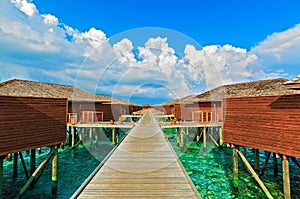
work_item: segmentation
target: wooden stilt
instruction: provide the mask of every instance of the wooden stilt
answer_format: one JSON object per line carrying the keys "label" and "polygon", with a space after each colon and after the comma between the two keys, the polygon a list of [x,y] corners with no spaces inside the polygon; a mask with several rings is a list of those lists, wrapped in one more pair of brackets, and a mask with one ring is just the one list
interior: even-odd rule
{"label": "wooden stilt", "polygon": [[32,175],[34,173],[36,165],[36,153],[35,149],[32,149],[30,152],[30,175]]}
{"label": "wooden stilt", "polygon": [[259,150],[258,149],[254,149],[255,163],[255,168],[256,172],[259,172],[260,170],[260,165]]}
{"label": "wooden stilt", "polygon": [[211,134],[208,134],[211,139],[217,147],[221,147],[220,146]]}
{"label": "wooden stilt", "polygon": [[93,144],[93,129],[91,126],[89,129],[89,138],[90,148],[89,146],[90,150],[92,150]]}
{"label": "wooden stilt", "polygon": [[116,144],[119,143],[119,130],[121,129],[117,128],[116,131]]}
{"label": "wooden stilt", "polygon": [[273,164],[274,168],[273,166],[274,176],[277,177],[278,175],[278,162],[276,153],[273,153]]}
{"label": "wooden stilt", "polygon": [[112,128],[112,144],[115,144],[115,128]]}
{"label": "wooden stilt", "polygon": [[223,144],[223,140],[222,129],[220,126],[219,131],[219,145],[222,146]]}
{"label": "wooden stilt", "polygon": [[2,194],[3,190],[2,192],[3,182],[3,161],[4,157],[0,156],[0,199],[4,198],[3,197],[3,192]]}
{"label": "wooden stilt", "polygon": [[41,154],[42,152],[41,148],[38,148],[38,154]]}
{"label": "wooden stilt", "polygon": [[199,143],[201,135],[200,134],[200,128],[197,128],[196,138],[196,142]]}
{"label": "wooden stilt", "polygon": [[57,165],[58,159],[58,151],[57,146],[55,146],[53,147],[53,151],[52,168],[52,195],[56,195],[57,193],[57,184],[58,182],[57,175],[58,163]]}
{"label": "wooden stilt", "polygon": [[282,157],[282,166],[283,182],[284,197],[285,199],[289,199],[291,198],[290,185],[290,180],[289,167],[288,156],[287,158],[284,154]]}
{"label": "wooden stilt", "polygon": [[8,154],[6,157],[7,162],[8,161],[12,161],[12,154]]}
{"label": "wooden stilt", "polygon": [[207,132],[207,127],[204,127],[203,130],[203,151],[206,151],[206,149],[207,143],[206,145],[207,141],[207,136],[206,138]]}
{"label": "wooden stilt", "polygon": [[184,145],[184,132],[182,128],[180,128],[180,145],[181,151],[183,151]]}
{"label": "wooden stilt", "polygon": [[72,126],[68,126],[68,141],[70,147],[72,143]]}
{"label": "wooden stilt", "polygon": [[238,190],[238,183],[239,185],[238,178],[238,159],[237,148],[234,146],[232,150],[232,154],[233,168],[233,191],[235,194]]}
{"label": "wooden stilt", "polygon": [[265,161],[262,169],[260,175],[261,179],[264,175],[264,173],[266,169],[268,163],[271,153],[269,152],[267,152]]}
{"label": "wooden stilt", "polygon": [[179,128],[176,128],[176,143],[177,147],[180,147],[180,133]]}
{"label": "wooden stilt", "polygon": [[24,171],[27,181],[29,178],[29,177],[26,165],[23,157],[22,152],[19,152],[19,154],[21,161]]}
{"label": "wooden stilt", "polygon": [[72,132],[71,130],[72,134],[72,140],[71,145],[72,143],[72,148],[74,148],[75,144],[76,128],[74,127],[72,127]]}
{"label": "wooden stilt", "polygon": [[260,186],[266,195],[268,197],[266,198],[273,199],[273,197],[265,186],[264,184],[254,170],[243,154],[238,150],[237,151],[237,152],[241,158],[247,168],[257,182]]}
{"label": "wooden stilt", "polygon": [[13,162],[13,178],[17,178],[18,174],[18,153],[14,153]]}
{"label": "wooden stilt", "polygon": [[52,152],[51,151],[43,161],[33,173],[29,179],[22,188],[19,193],[17,197],[17,198],[25,192],[29,186],[33,181],[35,177],[40,171],[40,170],[46,166],[46,164],[51,157],[52,156]]}
{"label": "wooden stilt", "polygon": [[189,133],[189,127],[186,127],[186,134],[188,137]]}

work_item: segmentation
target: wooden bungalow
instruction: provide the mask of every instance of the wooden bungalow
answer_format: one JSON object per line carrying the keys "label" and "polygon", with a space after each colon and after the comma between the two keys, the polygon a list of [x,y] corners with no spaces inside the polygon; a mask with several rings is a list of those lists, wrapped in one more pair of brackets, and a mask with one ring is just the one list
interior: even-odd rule
{"label": "wooden bungalow", "polygon": [[24,80],[13,79],[2,83],[0,83],[0,95],[11,96],[36,97],[61,98],[68,98],[68,122],[74,123],[77,122],[93,122],[114,120],[118,120],[119,116],[125,113],[130,114],[132,111],[137,109],[139,107],[137,105],[116,99],[108,96],[102,95],[96,95],[79,88],[73,86],[47,83]]}
{"label": "wooden bungalow", "polygon": [[174,114],[176,118],[180,120],[193,121],[207,122],[212,121],[216,121],[220,122],[224,120],[226,109],[223,105],[224,101],[223,100],[224,98],[241,97],[249,97],[275,95],[280,95],[295,94],[300,92],[287,89],[283,84],[288,80],[281,78],[276,79],[262,80],[250,82],[239,83],[227,85],[220,86],[211,90],[205,92],[198,95],[193,95],[180,99],[175,100],[162,104],[166,113],[169,114]]}
{"label": "wooden bungalow", "polygon": [[284,194],[285,198],[291,198],[289,174],[289,158],[296,162],[295,158],[300,156],[300,125],[300,90],[287,89],[290,88],[299,89],[299,77],[291,82],[284,79],[279,79],[259,81],[256,88],[253,84],[248,84],[247,89],[242,89],[240,94],[230,95],[226,96],[222,101],[224,112],[223,133],[223,140],[233,147],[234,175],[234,183],[237,189],[238,154],[266,194],[268,198],[273,198],[267,189],[239,149],[239,146],[251,148],[255,151],[255,166],[256,172],[260,170],[258,150],[264,150],[267,154],[264,166],[261,171],[262,176],[270,157],[273,152],[274,173],[277,168],[277,158],[281,156],[282,162],[282,167],[284,190]]}
{"label": "wooden bungalow", "polygon": [[[52,158],[52,193],[55,194],[57,189],[57,146],[64,142],[66,139],[66,121],[67,99],[63,98],[18,97],[8,96],[0,96],[0,125],[1,129],[0,134],[0,198],[2,198],[2,187],[3,165],[3,159],[9,154],[14,154],[13,171],[13,178],[17,177],[18,173],[18,156],[20,157],[28,181],[19,192],[20,196],[28,188],[30,184],[34,183],[35,176],[44,168],[47,162]],[[52,149],[40,166],[36,170],[35,157],[35,149],[46,146],[52,147]],[[24,150],[31,151],[30,160],[30,176],[27,172],[27,169],[22,154]]]}

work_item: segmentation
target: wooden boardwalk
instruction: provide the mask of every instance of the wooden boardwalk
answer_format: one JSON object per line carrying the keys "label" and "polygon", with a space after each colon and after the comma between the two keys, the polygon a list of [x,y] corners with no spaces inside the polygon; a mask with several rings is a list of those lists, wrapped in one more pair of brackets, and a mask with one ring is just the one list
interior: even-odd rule
{"label": "wooden boardwalk", "polygon": [[165,139],[164,135],[161,129],[158,125],[152,112],[148,111],[144,115],[134,128],[130,132],[127,136],[101,168],[95,175],[79,195],[78,198],[190,198],[201,198],[175,153],[173,149]]}

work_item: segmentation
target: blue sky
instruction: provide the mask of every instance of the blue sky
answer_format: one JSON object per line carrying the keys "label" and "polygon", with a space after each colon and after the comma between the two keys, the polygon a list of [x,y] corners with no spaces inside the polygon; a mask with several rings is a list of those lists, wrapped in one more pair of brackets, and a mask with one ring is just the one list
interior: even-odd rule
{"label": "blue sky", "polygon": [[194,0],[178,1],[164,1],[160,0],[146,1],[106,1],[88,0],[84,1],[58,0],[1,0],[0,5],[0,81],[17,78],[48,82],[74,85],[93,92],[105,94],[139,103],[159,103],[191,94],[199,93],[211,88],[224,84],[277,77],[292,78],[300,74],[300,59],[298,55],[300,48],[300,1],[257,1],[198,1]]}

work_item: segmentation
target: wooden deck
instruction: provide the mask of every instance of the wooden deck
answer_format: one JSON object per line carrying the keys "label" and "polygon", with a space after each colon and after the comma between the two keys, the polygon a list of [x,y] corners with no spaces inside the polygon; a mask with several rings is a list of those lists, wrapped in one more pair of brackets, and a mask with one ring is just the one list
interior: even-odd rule
{"label": "wooden deck", "polygon": [[87,185],[77,198],[190,198],[201,198],[175,153],[170,145],[165,139],[163,132],[157,123],[155,117],[149,110],[144,115],[123,141],[104,164]]}

